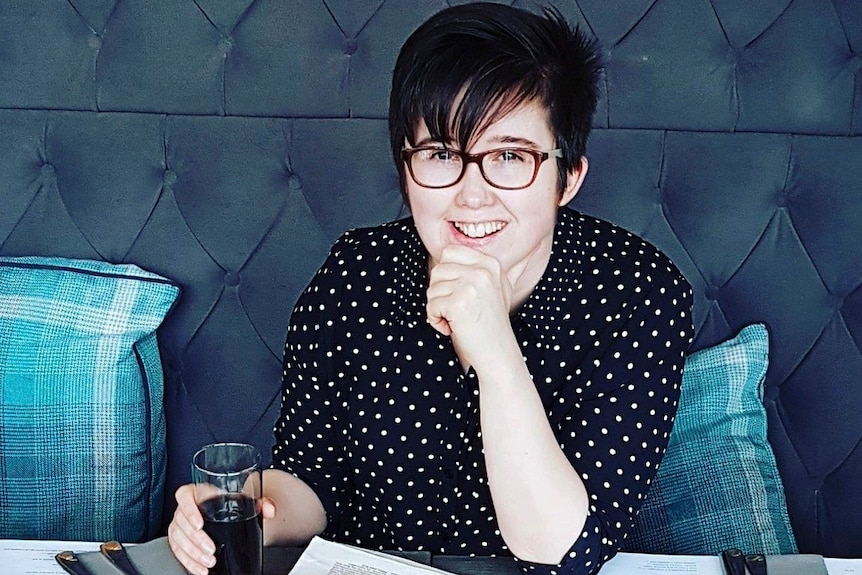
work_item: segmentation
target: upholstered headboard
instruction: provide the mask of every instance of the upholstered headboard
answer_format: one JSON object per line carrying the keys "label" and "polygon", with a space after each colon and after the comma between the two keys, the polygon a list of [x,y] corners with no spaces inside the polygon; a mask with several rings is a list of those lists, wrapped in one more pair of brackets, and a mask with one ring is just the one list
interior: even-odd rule
{"label": "upholstered headboard", "polygon": [[[291,306],[337,236],[347,228],[387,221],[402,214],[396,173],[389,156],[385,116],[390,72],[400,44],[425,17],[448,3],[436,0],[4,0],[0,6],[0,255],[54,255],[135,263],[181,284],[181,299],[159,332],[165,369],[169,456],[168,491],[187,480],[192,451],[212,440],[246,440],[268,450],[278,407],[282,345]],[[696,290],[696,348],[725,339],[747,323],[765,321],[773,339],[765,395],[772,443],[783,478],[799,549],[834,556],[862,556],[862,212],[862,6],[857,0],[558,0],[562,12],[598,38],[604,48],[607,70],[595,132],[589,144],[590,172],[574,207],[623,225],[662,247],[686,274]]]}

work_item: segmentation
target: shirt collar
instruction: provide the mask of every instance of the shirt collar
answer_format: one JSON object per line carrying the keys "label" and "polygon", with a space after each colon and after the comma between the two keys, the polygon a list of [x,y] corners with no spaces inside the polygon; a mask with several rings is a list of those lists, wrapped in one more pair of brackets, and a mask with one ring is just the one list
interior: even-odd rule
{"label": "shirt collar", "polygon": [[559,211],[555,228],[551,255],[544,274],[516,315],[521,318],[536,338],[544,343],[553,345],[558,342],[559,337],[567,334],[574,319],[570,314],[572,298],[579,297],[578,293],[583,285],[582,279],[587,262],[587,257],[579,214],[567,208],[563,208]]}
{"label": "shirt collar", "polygon": [[[535,337],[544,342],[553,344],[569,323],[568,311],[570,298],[576,297],[582,283],[586,257],[583,235],[578,214],[567,208],[559,210],[555,228],[551,254],[546,270],[536,287],[515,315],[523,320]],[[426,291],[428,280],[428,256],[411,217],[397,222],[404,234],[393,261],[390,289],[393,303],[391,318],[394,322],[405,322],[412,326],[426,319]]]}
{"label": "shirt collar", "polygon": [[407,322],[412,328],[420,321],[425,321],[426,315],[426,290],[428,283],[428,254],[421,241],[412,218],[407,218],[397,222],[403,234],[403,239],[397,250],[392,263],[391,284],[387,289],[391,290],[392,306],[391,319],[396,323]]}

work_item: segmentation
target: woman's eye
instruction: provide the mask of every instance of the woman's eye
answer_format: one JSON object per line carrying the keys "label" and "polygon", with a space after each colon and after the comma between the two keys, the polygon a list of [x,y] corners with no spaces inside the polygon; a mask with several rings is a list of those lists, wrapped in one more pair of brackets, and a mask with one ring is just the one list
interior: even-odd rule
{"label": "woman's eye", "polygon": [[515,163],[524,161],[524,154],[517,150],[513,150],[510,149],[506,150],[500,150],[497,156],[497,161],[504,163]]}
{"label": "woman's eye", "polygon": [[434,163],[450,163],[456,160],[456,155],[451,152],[453,151],[443,148],[430,148],[421,150],[418,154],[418,159],[423,162]]}

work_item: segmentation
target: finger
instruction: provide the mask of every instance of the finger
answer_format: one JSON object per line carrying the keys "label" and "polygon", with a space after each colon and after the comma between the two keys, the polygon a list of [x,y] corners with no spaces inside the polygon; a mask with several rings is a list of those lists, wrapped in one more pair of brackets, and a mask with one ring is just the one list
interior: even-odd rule
{"label": "finger", "polygon": [[215,545],[209,536],[203,531],[204,519],[194,499],[193,485],[186,485],[178,489],[176,496],[178,506],[174,516],[174,522],[189,541],[207,555],[212,555],[215,551]]}
{"label": "finger", "polygon": [[451,326],[447,318],[446,305],[446,297],[431,297],[429,293],[428,301],[426,305],[426,314],[427,320],[432,327],[443,335],[450,336],[452,332]]}
{"label": "finger", "polygon": [[487,255],[479,250],[458,244],[449,244],[441,250],[440,262],[457,263],[464,265],[473,265],[486,259],[495,259]]}
{"label": "finger", "polygon": [[191,530],[201,530],[203,527],[203,519],[194,497],[194,487],[191,485],[184,485],[178,489],[176,493],[177,509],[175,513],[175,520],[179,517],[183,520],[184,524],[189,526]]}
{"label": "finger", "polygon": [[453,332],[449,323],[444,317],[440,316],[431,315],[429,314],[427,319],[430,325],[437,331],[441,334],[445,336],[451,336]]}
{"label": "finger", "polygon": [[264,519],[273,519],[276,515],[276,508],[275,504],[273,500],[267,497],[263,497],[260,501],[261,514]]}
{"label": "finger", "polygon": [[453,290],[457,287],[455,281],[446,281],[439,280],[431,282],[426,292],[426,316],[429,323],[432,327],[443,335],[450,336],[452,332],[451,326],[448,320],[448,308],[452,305]]}
{"label": "finger", "polygon": [[208,561],[197,558],[197,552],[193,551],[189,551],[188,543],[178,531],[169,526],[168,533],[168,541],[172,552],[180,564],[190,573],[194,575],[203,575],[208,574],[209,568]]}
{"label": "finger", "polygon": [[440,261],[430,270],[429,279],[429,285],[442,282],[452,281],[456,281],[470,271],[473,267],[458,263],[452,262],[444,262]]}
{"label": "finger", "polygon": [[196,546],[194,542],[183,529],[175,515],[175,520],[168,526],[168,540],[171,550],[176,558],[188,571],[194,575],[207,575],[210,567],[215,566],[215,558],[212,553],[208,553]]}
{"label": "finger", "polygon": [[211,539],[202,528],[197,526],[194,518],[190,518],[182,513],[177,513],[172,524],[176,527],[177,533],[182,535],[182,539],[197,548],[205,555],[212,555],[215,551],[215,545]]}
{"label": "finger", "polygon": [[451,319],[453,314],[459,314],[476,306],[485,303],[489,295],[493,294],[494,286],[484,272],[471,269],[453,279],[446,280],[438,278],[430,282],[426,291],[426,298],[429,306],[440,315]]}
{"label": "finger", "polygon": [[430,271],[429,278],[429,287],[447,282],[453,282],[449,289],[454,292],[460,286],[472,285],[483,286],[483,290],[491,289],[500,285],[503,279],[501,269],[496,260],[491,259],[487,261],[459,262],[450,261],[437,263]]}

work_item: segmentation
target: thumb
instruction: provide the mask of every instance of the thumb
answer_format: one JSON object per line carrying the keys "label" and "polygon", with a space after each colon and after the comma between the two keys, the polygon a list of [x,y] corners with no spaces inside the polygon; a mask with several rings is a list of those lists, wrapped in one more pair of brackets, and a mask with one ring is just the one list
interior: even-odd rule
{"label": "thumb", "polygon": [[260,501],[261,509],[261,513],[264,519],[271,519],[275,517],[276,513],[276,507],[272,499],[266,497],[262,497]]}
{"label": "thumb", "polygon": [[432,316],[428,315],[428,321],[432,327],[443,335],[448,336],[452,336],[452,330],[448,320],[441,316]]}

